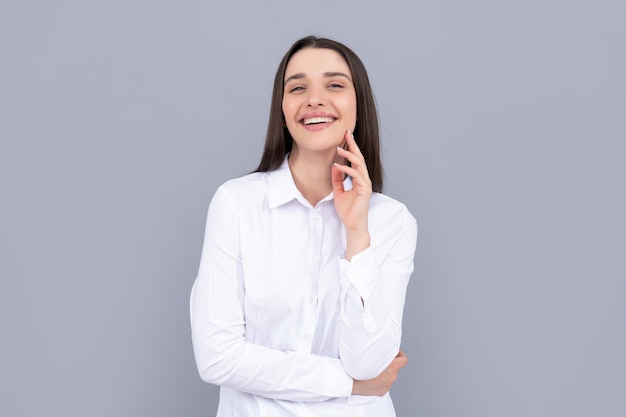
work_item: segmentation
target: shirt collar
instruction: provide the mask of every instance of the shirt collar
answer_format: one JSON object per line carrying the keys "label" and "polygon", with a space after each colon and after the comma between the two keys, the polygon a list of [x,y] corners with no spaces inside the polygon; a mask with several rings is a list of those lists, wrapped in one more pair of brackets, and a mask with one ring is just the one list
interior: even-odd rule
{"label": "shirt collar", "polygon": [[272,208],[282,205],[298,197],[300,194],[293,180],[290,169],[288,165],[288,154],[279,168],[275,170],[267,172],[268,194],[269,207]]}
{"label": "shirt collar", "polygon": [[[295,184],[288,164],[288,154],[279,168],[275,170],[267,172],[268,194],[268,200],[270,209],[286,203],[294,199],[297,199],[304,203],[304,199]],[[352,188],[352,184],[351,177],[347,177],[344,181],[344,187],[347,191]],[[331,192],[328,196],[321,201],[333,200],[333,193]]]}

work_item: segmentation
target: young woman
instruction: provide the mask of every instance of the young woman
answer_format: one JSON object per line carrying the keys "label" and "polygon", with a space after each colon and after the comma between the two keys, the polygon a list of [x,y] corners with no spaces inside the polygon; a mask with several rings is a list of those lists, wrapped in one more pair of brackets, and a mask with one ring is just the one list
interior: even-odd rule
{"label": "young woman", "polygon": [[403,204],[383,195],[377,114],[365,67],[349,48],[329,39],[306,37],[296,42],[281,61],[275,78],[265,150],[256,172],[223,184],[216,192],[210,204],[199,271],[191,295],[191,319],[193,346],[199,373],[204,381],[221,386],[218,416],[342,416],[395,416],[389,392],[399,369],[408,362],[400,349],[402,316],[407,284],[412,272],[417,233],[416,222]]}

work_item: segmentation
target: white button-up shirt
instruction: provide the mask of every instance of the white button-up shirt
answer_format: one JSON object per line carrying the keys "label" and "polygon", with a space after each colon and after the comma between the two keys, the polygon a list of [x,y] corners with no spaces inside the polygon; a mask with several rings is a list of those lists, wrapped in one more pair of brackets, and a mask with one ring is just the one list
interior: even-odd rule
{"label": "white button-up shirt", "polygon": [[[371,243],[369,248],[351,258],[350,262],[344,259],[346,241],[344,228],[335,211],[332,193],[313,207],[297,190],[286,160],[278,170],[262,173],[255,173],[227,182],[216,191],[209,208],[203,249],[198,275],[192,290],[190,305],[193,347],[199,372],[203,380],[221,386],[217,417],[306,416],[361,416],[384,417],[396,415],[389,394],[379,397],[351,395],[353,379],[370,379],[379,375],[398,353],[401,339],[401,325],[406,289],[412,271],[417,234],[416,221],[403,204],[378,193],[372,193],[368,217]],[[348,189],[352,184],[348,177],[344,184]]]}

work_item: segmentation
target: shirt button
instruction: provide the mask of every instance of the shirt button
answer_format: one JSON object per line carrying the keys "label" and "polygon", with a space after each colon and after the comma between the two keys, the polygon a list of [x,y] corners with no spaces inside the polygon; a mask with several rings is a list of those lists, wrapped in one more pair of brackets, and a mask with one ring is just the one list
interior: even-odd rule
{"label": "shirt button", "polygon": [[315,297],[313,296],[309,296],[307,299],[309,303],[314,304],[315,302]]}
{"label": "shirt button", "polygon": [[306,334],[304,335],[303,335],[302,339],[306,341],[310,340],[310,335]]}

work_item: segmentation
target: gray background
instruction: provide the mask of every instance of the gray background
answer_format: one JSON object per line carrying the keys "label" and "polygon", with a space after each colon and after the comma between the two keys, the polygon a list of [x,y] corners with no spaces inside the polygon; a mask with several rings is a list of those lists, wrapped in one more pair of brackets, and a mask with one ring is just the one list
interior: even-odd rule
{"label": "gray background", "polygon": [[283,53],[295,39],[311,33],[335,38],[354,48],[369,69],[381,115],[388,194],[406,203],[421,226],[415,271],[406,302],[403,349],[411,360],[393,390],[398,416],[461,417],[542,416],[626,416],[626,256],[626,165],[625,4],[621,1],[362,1],[280,2],[141,1],[3,1],[0,5],[0,331],[0,416],[214,416],[218,389],[200,381],[192,357],[187,301],[199,262],[206,209],[218,184],[254,169],[263,146],[273,75]]}

